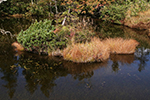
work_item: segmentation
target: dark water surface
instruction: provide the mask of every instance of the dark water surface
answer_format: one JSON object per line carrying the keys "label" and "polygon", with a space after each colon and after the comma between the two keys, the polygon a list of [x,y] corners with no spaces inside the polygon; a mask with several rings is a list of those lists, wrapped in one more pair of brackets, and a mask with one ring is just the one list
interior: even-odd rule
{"label": "dark water surface", "polygon": [[[145,48],[150,48],[149,39],[146,35],[142,35],[138,32],[132,30],[121,26],[113,27],[115,26],[109,26],[109,28],[106,28],[99,24],[99,28],[97,30],[107,36],[108,35],[111,37],[128,37],[134,38],[139,41],[141,45],[139,46],[138,55],[111,55],[109,59],[105,62],[101,63],[78,64],[66,61],[61,58],[54,57],[40,56],[33,54],[24,52],[20,53],[17,53],[12,49],[11,44],[16,39],[11,39],[8,35],[4,35],[0,34],[0,95],[0,100],[150,100],[150,56],[149,52],[143,52],[143,50],[149,50]],[[20,30],[28,27],[32,20],[14,19],[4,19],[0,21],[1,25],[0,28],[10,31],[14,34],[17,34]]]}

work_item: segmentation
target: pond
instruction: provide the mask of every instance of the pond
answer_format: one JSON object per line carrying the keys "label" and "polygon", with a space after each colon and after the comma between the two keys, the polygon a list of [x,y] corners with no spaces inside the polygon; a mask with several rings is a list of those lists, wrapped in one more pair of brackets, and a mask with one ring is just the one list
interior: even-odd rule
{"label": "pond", "polygon": [[[97,24],[97,31],[100,37],[102,32],[107,38],[107,34],[111,37],[126,37],[133,38],[140,42],[140,45],[137,50],[135,54],[131,55],[111,55],[107,61],[100,63],[92,63],[82,64],[65,61],[61,58],[56,57],[40,56],[35,54],[24,52],[16,53],[11,46],[12,42],[16,41],[15,38],[12,38],[8,35],[4,35],[0,34],[0,95],[1,93],[0,100],[93,100],[148,100],[150,91],[150,53],[149,55],[150,42],[149,37],[142,33],[141,31],[133,30],[123,26],[111,25],[107,26],[102,24]],[[21,29],[25,29],[29,26],[33,19],[1,19],[0,22],[1,23],[0,28],[9,31],[13,34],[18,34]]]}

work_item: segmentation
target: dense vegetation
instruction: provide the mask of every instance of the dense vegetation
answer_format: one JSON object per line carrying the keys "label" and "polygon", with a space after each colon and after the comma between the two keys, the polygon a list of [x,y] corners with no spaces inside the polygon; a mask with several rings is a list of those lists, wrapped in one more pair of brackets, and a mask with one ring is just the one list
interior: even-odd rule
{"label": "dense vegetation", "polygon": [[[100,19],[106,22],[111,22],[121,24],[121,23],[125,18],[133,16],[137,16],[139,12],[148,10],[150,7],[149,0],[145,1],[146,0],[33,0],[29,1],[25,0],[20,1],[18,0],[9,0],[1,3],[0,10],[1,15],[0,16],[8,16],[16,14],[22,14],[25,16],[36,16],[47,17],[52,20],[35,21],[27,30],[23,30],[18,34],[17,39],[18,41],[26,50],[31,51],[35,51],[39,53],[43,52],[46,53],[64,49],[69,45],[75,46],[75,44],[80,43],[88,44],[86,49],[92,48],[94,48],[93,46],[89,46],[92,39],[95,34],[93,31],[84,29],[80,23],[77,23],[79,18],[79,15],[84,15]],[[71,49],[70,48],[68,49],[71,50],[66,52],[70,52],[69,57],[69,59],[72,54],[74,59],[76,55],[78,53],[80,49],[75,51],[75,54],[73,54]],[[92,57],[92,61],[96,59],[101,57],[101,54],[98,54],[94,57],[92,53],[88,54]],[[83,62],[89,61],[90,60],[83,60],[82,58]],[[86,45],[79,45],[81,44],[77,45],[82,47]],[[81,48],[81,52],[86,50],[82,49]],[[53,21],[56,24],[52,24]],[[96,40],[99,41],[101,40]],[[134,47],[135,48],[136,44]]]}
{"label": "dense vegetation", "polygon": [[38,22],[39,21],[36,21],[32,24],[31,25],[27,30],[23,31],[23,30],[19,33],[17,37],[17,41],[22,44],[23,47],[29,51],[40,53],[48,53],[60,49],[58,50],[64,49],[67,45],[68,44],[73,42],[75,43],[79,43],[89,41],[92,36],[94,36],[94,33],[91,32],[86,30],[82,30],[78,31],[74,28],[70,26],[66,26],[60,27],[60,26],[57,28],[52,25],[52,21],[50,20],[45,19],[45,20],[42,21],[42,20]]}
{"label": "dense vegetation", "polygon": [[84,14],[92,16],[92,17],[101,18],[104,20],[109,21],[115,21],[118,23],[119,20],[123,20],[127,14],[131,14],[129,15],[133,16],[137,15],[138,12],[147,10],[150,6],[149,4],[149,0],[145,1],[147,0],[30,0],[32,1],[26,0],[6,0],[8,1],[3,1],[0,5],[0,16],[5,15],[19,14],[23,14],[26,16],[46,16],[58,18],[57,19],[56,23],[57,22],[71,21],[76,19],[78,14],[79,15]]}

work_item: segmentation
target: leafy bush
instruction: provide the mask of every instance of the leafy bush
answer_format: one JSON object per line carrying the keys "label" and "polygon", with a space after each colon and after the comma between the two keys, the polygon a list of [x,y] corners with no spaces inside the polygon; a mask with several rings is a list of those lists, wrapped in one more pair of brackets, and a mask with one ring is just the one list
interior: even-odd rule
{"label": "leafy bush", "polygon": [[78,25],[68,26],[70,25],[66,26],[63,26],[59,32],[57,33],[62,34],[64,34],[62,35],[66,37],[64,38],[68,38],[66,39],[72,43],[82,43],[83,42],[84,43],[91,40],[91,38],[95,36],[95,35],[96,34],[88,29],[84,29],[82,25],[80,28],[80,24],[76,24]]}
{"label": "leafy bush", "polygon": [[131,16],[137,16],[139,12],[148,10],[150,7],[150,5],[147,1],[143,0],[136,0],[135,3],[130,3],[130,6],[128,10],[132,11],[131,12]]}
{"label": "leafy bush", "polygon": [[128,6],[124,5],[120,5],[116,3],[108,6],[105,6],[102,11],[101,17],[103,20],[110,21],[115,21],[115,22],[120,24],[119,20],[123,20],[125,18],[125,14]]}
{"label": "leafy bush", "polygon": [[43,5],[37,4],[33,3],[35,4],[29,4],[29,6],[27,8],[28,12],[25,13],[27,17],[28,16],[47,16],[48,14],[48,7]]}
{"label": "leafy bush", "polygon": [[55,50],[59,48],[59,49],[63,49],[61,48],[65,47],[66,43],[67,43],[67,39],[64,39],[61,34],[55,34],[54,31],[55,27],[52,25],[52,21],[48,20],[45,20],[43,21],[38,22],[36,20],[35,23],[31,24],[31,25],[28,29],[24,31],[22,30],[19,34],[17,38],[18,42],[22,44],[26,49],[30,51],[34,51],[34,50],[38,52],[38,53],[42,52],[46,52],[46,54],[49,50],[50,52]]}
{"label": "leafy bush", "polygon": [[28,5],[29,4],[22,1],[17,1],[9,0],[7,1],[6,1],[0,4],[0,12],[4,12],[8,14],[22,14],[26,12],[28,10],[26,9]]}
{"label": "leafy bush", "polygon": [[101,17],[99,17],[106,21],[112,21],[116,23],[121,24],[120,21],[121,20],[123,20],[127,15],[130,16],[137,16],[140,11],[144,11],[148,9],[149,7],[150,9],[150,6],[148,2],[144,0],[139,0],[131,1],[133,0],[119,1],[121,0],[114,2],[110,5],[102,7],[104,8],[101,10],[102,14],[101,12]]}

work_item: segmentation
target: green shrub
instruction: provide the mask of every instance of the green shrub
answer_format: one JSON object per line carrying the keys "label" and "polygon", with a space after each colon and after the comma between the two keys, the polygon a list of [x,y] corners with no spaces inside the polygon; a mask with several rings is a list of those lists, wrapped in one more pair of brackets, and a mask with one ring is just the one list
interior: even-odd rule
{"label": "green shrub", "polygon": [[47,16],[48,14],[48,6],[40,5],[41,4],[37,4],[33,3],[35,4],[29,4],[29,6],[27,8],[28,12],[25,13],[26,16]]}
{"label": "green shrub", "polygon": [[60,26],[56,28],[52,25],[52,21],[48,20],[38,22],[36,20],[35,23],[31,24],[31,25],[27,30],[23,31],[23,30],[19,33],[17,37],[17,41],[22,44],[23,47],[29,51],[37,51],[39,53],[44,52],[46,53],[54,51],[58,49],[63,49],[68,45],[66,44],[72,43],[72,38],[74,39],[73,43],[79,43],[83,42],[90,41],[90,39],[96,34],[86,29],[79,29],[79,27],[77,26]]}
{"label": "green shrub", "polygon": [[126,5],[120,5],[116,3],[108,6],[105,6],[102,11],[101,18],[106,21],[114,21],[116,23],[120,24],[120,22],[119,21],[124,19],[125,18],[125,14],[128,6]]}
{"label": "green shrub", "polygon": [[39,22],[35,21],[35,23],[31,24],[31,25],[27,30],[23,31],[23,30],[18,34],[17,38],[18,42],[22,44],[27,50],[31,51],[36,50],[38,53],[43,52],[53,51],[59,48],[60,49],[61,49],[66,46],[67,40],[63,38],[61,34],[55,34],[54,32],[55,28],[52,24],[52,21],[48,20],[43,20],[45,21],[41,21]]}
{"label": "green shrub", "polygon": [[14,14],[23,14],[27,11],[26,7],[27,9],[28,3],[26,3],[20,0],[14,2],[13,0],[8,0],[0,4],[0,12],[4,12],[4,13],[13,15]]}
{"label": "green shrub", "polygon": [[149,7],[150,9],[150,6],[148,2],[144,0],[137,0],[133,1],[131,0],[127,0],[125,1],[121,1],[113,2],[111,5],[105,6],[104,7],[101,11],[102,13],[101,12],[101,17],[99,17],[103,19],[103,20],[112,22],[116,23],[121,24],[120,21],[120,20],[124,20],[125,17],[129,14],[128,12],[128,11],[132,12],[130,14],[132,16],[137,16],[140,11],[144,11],[148,9]]}
{"label": "green shrub", "polygon": [[[88,29],[84,29],[82,26],[82,28],[79,26],[77,25],[79,24],[71,26],[70,25],[66,26],[61,27],[63,28],[58,28],[61,30],[57,33],[60,35],[62,34],[63,38],[65,38],[69,41],[67,42],[73,43],[71,42],[78,43],[84,43],[91,40],[91,38],[95,36],[95,35],[96,34]],[[72,37],[74,40],[75,41],[72,41]]]}

